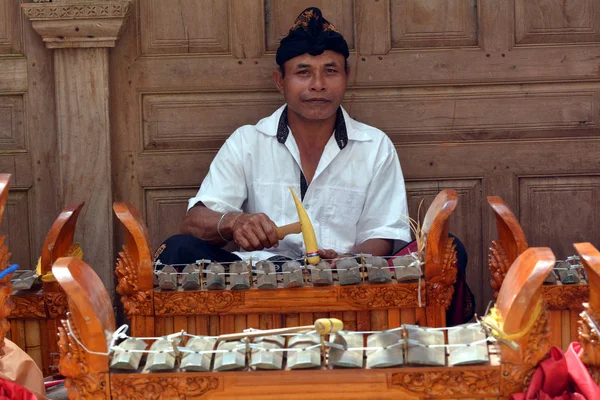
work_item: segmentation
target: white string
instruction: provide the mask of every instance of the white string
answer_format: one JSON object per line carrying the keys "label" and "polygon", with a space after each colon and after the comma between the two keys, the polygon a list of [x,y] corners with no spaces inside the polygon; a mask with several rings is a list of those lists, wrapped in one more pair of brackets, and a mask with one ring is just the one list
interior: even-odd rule
{"label": "white string", "polygon": [[[146,338],[133,338],[140,340],[168,340],[175,350],[182,353],[207,354],[221,354],[234,352],[249,348],[253,351],[282,352],[290,351],[295,352],[307,351],[319,348],[321,344],[316,344],[304,347],[272,348],[266,349],[257,344],[243,341],[232,349],[194,350],[186,347],[176,346],[173,342],[181,337],[186,336],[193,338],[217,339],[217,336],[203,336],[193,335],[183,331],[162,337]],[[463,344],[423,344],[413,339],[401,339],[394,343],[385,347],[381,346],[355,347],[346,348],[342,345],[327,341],[323,342],[325,346],[347,351],[372,351],[387,350],[406,343],[411,347],[440,348],[448,348],[470,347],[494,340],[490,337]],[[169,352],[168,350],[150,350],[124,349],[114,345],[118,339],[131,339],[126,333],[128,325],[121,325],[111,336],[107,352],[99,352],[88,349],[77,337],[73,332],[71,322],[67,320],[68,333],[83,350],[91,354],[108,356],[113,352],[119,352],[149,354],[158,354]],[[346,334],[359,334],[386,333],[404,330],[414,330],[435,331],[455,329],[469,329],[475,326],[480,326],[479,322],[457,327],[437,328],[422,328],[412,325],[404,325],[398,328],[383,331],[339,332]],[[245,333],[260,333],[262,330],[246,329]],[[281,336],[300,335],[297,333],[288,333]],[[316,333],[311,331],[302,335]]]}

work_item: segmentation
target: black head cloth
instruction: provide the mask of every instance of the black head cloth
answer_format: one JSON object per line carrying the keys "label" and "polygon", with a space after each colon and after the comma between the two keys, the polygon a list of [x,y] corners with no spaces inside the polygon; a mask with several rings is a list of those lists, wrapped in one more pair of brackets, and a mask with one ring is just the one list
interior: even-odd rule
{"label": "black head cloth", "polygon": [[276,56],[276,63],[281,66],[287,61],[297,56],[307,53],[314,56],[322,54],[326,50],[331,50],[340,53],[347,59],[349,55],[348,46],[344,38],[337,30],[334,25],[323,18],[321,10],[315,7],[311,7],[304,10],[298,17],[294,23],[287,36],[281,40]]}

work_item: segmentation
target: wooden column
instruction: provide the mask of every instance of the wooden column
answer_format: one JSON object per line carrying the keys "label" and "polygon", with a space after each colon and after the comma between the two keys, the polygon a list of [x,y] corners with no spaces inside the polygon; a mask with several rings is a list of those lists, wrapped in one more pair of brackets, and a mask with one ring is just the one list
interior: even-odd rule
{"label": "wooden column", "polygon": [[113,292],[113,276],[114,245],[112,205],[111,151],[110,142],[108,48],[114,47],[131,7],[130,1],[78,1],[64,0],[50,3],[31,3],[22,5],[24,12],[47,47],[54,50],[55,94],[58,132],[59,194],[61,206],[82,201],[86,202],[76,233],[76,241],[83,247],[85,261],[96,270],[109,292]]}

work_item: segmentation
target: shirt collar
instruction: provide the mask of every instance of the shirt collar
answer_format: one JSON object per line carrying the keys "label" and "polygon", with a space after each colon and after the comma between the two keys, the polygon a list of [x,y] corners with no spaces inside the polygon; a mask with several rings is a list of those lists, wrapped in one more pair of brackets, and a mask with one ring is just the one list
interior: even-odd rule
{"label": "shirt collar", "polygon": [[[351,118],[344,109],[340,106],[337,111],[335,126],[335,139],[340,149],[345,148],[350,140],[359,141],[367,141],[371,140],[370,136],[358,127],[359,123]],[[290,131],[288,127],[287,114],[287,105],[283,105],[273,114],[269,117],[265,118],[258,122],[256,129],[269,136],[276,136],[278,141],[283,144],[286,142]]]}

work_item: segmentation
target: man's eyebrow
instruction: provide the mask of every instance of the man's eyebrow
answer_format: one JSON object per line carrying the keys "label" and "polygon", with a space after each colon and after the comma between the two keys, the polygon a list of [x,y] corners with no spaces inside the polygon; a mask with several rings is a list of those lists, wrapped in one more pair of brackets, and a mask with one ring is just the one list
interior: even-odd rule
{"label": "man's eyebrow", "polygon": [[301,64],[296,65],[296,69],[307,68],[311,67],[311,65],[309,64],[299,63]]}
{"label": "man's eyebrow", "polygon": [[332,62],[326,63],[325,66],[328,67],[332,66],[337,67],[339,67],[339,64],[337,62],[333,61]]}

